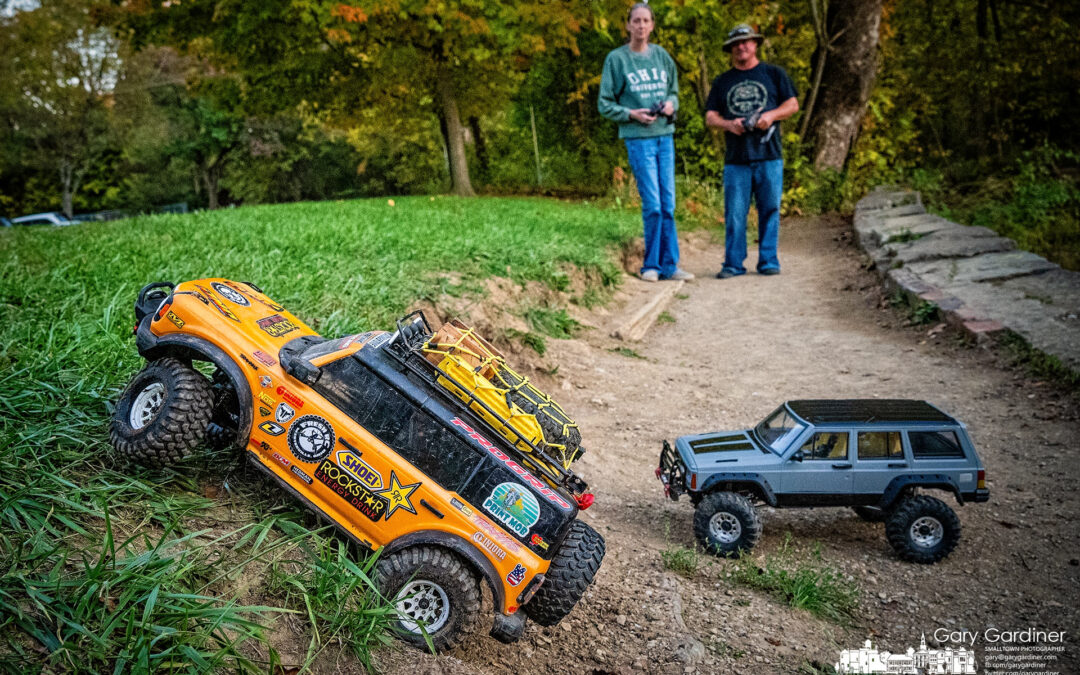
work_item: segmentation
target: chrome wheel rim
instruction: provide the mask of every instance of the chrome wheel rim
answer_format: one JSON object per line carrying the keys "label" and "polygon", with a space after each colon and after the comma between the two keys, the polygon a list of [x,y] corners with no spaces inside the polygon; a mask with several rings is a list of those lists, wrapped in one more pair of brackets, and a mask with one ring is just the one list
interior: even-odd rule
{"label": "chrome wheel rim", "polygon": [[928,516],[924,516],[917,519],[911,526],[909,531],[912,541],[917,545],[926,548],[932,548],[941,542],[944,536],[944,529],[942,523],[935,518]]}
{"label": "chrome wheel rim", "polygon": [[446,592],[437,584],[424,580],[415,580],[403,587],[394,606],[401,618],[401,626],[409,632],[421,634],[420,625],[430,634],[438,631],[447,623],[450,613],[450,603]]}
{"label": "chrome wheel rim", "polygon": [[718,512],[712,516],[709,522],[709,530],[712,538],[726,544],[732,543],[738,540],[741,535],[741,523],[733,514],[726,512]]}
{"label": "chrome wheel rim", "polygon": [[165,386],[159,382],[154,382],[142,390],[136,397],[131,407],[129,415],[129,423],[132,429],[139,430],[150,424],[161,409],[165,398]]}

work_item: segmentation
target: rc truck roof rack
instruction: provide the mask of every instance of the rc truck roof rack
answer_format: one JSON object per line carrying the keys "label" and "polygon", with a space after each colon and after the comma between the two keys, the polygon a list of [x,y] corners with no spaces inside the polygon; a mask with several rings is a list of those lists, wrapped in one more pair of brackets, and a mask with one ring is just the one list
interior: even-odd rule
{"label": "rc truck roof rack", "polygon": [[[469,401],[464,406],[472,419],[484,425],[497,437],[506,438],[505,430],[514,436],[504,445],[514,453],[514,459],[542,478],[546,479],[553,485],[561,486],[575,495],[581,495],[587,488],[586,483],[553,457],[527,438],[507,419],[478,397],[468,386],[446,370],[428,360],[422,352],[435,333],[421,310],[416,310],[397,320],[396,329],[383,350],[412,372],[428,381],[449,400],[459,407],[464,402],[453,395],[451,391],[437,382],[439,377],[445,378],[456,386]],[[476,407],[503,423],[504,432],[497,429],[481,414],[477,414]]]}

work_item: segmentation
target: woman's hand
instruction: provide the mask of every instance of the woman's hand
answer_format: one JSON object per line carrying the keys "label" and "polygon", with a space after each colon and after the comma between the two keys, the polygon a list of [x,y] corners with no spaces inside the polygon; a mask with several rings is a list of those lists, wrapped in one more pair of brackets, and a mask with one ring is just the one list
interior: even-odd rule
{"label": "woman's hand", "polygon": [[650,125],[657,119],[656,116],[649,114],[649,109],[642,108],[640,109],[634,109],[630,110],[629,115],[632,120],[644,125]]}

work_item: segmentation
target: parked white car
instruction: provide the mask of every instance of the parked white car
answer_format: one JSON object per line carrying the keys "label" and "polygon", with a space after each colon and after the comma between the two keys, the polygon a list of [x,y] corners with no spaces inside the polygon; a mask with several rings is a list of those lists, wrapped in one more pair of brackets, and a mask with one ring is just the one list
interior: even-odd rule
{"label": "parked white car", "polygon": [[61,213],[57,212],[45,212],[18,217],[10,220],[13,225],[43,225],[64,226],[76,224]]}

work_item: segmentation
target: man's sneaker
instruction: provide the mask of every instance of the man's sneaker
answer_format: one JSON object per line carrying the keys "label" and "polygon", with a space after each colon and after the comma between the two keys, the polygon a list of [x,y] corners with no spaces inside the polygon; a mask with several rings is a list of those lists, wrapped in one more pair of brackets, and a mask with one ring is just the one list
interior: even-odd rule
{"label": "man's sneaker", "polygon": [[689,281],[694,279],[695,275],[689,272],[679,269],[677,269],[669,278],[670,280],[681,281]]}
{"label": "man's sneaker", "polygon": [[723,270],[717,274],[715,278],[722,279],[728,279],[737,275],[733,272],[728,270]]}
{"label": "man's sneaker", "polygon": [[650,269],[641,273],[640,277],[643,281],[650,282],[657,282],[659,279],[659,272],[654,269]]}
{"label": "man's sneaker", "polygon": [[780,270],[775,268],[766,268],[768,269],[763,269],[758,272],[760,275],[764,275],[768,276],[780,274]]}

